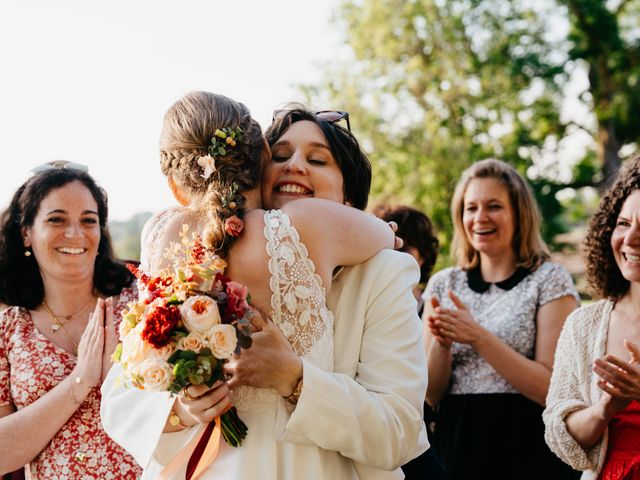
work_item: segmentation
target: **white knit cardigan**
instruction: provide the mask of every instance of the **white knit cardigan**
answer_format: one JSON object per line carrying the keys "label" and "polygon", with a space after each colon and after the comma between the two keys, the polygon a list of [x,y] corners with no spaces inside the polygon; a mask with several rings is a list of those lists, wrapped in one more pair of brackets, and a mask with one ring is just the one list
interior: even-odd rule
{"label": "white knit cardigan", "polygon": [[614,304],[609,300],[603,300],[576,310],[567,318],[559,339],[555,355],[554,367],[543,417],[545,425],[545,440],[552,451],[573,468],[584,471],[581,480],[596,480],[603,466],[607,445],[608,431],[605,432],[601,440],[589,450],[584,450],[576,441],[567,430],[565,419],[570,413],[596,404],[603,392],[597,385],[598,377],[592,370],[594,360],[605,355],[610,316]]}

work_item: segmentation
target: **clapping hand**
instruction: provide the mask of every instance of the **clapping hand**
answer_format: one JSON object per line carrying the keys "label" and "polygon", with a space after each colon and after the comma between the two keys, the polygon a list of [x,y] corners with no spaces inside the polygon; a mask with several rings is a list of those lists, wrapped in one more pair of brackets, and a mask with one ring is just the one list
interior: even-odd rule
{"label": "clapping hand", "polygon": [[468,344],[472,346],[480,339],[484,330],[473,318],[467,306],[451,291],[447,293],[456,307],[452,309],[443,308],[440,306],[435,307],[434,313],[429,320],[431,330],[431,324],[433,324],[434,330],[438,332],[439,336],[453,342]]}
{"label": "clapping hand", "polygon": [[637,345],[625,339],[623,344],[629,353],[630,357],[628,363],[612,355],[606,355],[604,359],[600,358],[595,360],[593,367],[593,371],[600,377],[597,384],[600,389],[604,391],[601,401],[601,405],[604,411],[603,414],[609,419],[618,412],[625,408],[632,400],[640,400],[640,350]]}
{"label": "clapping hand", "polygon": [[442,347],[446,348],[450,348],[452,344],[452,340],[444,335],[443,331],[435,324],[438,319],[436,311],[440,308],[440,303],[437,297],[432,296],[430,302],[434,312],[427,317],[428,327],[430,332],[436,340]]}
{"label": "clapping hand", "polygon": [[102,379],[102,371],[103,367],[102,362],[104,350],[104,300],[98,298],[94,312],[91,315],[84,331],[78,345],[78,357],[74,377],[79,379],[83,385],[92,387],[99,385]]}
{"label": "clapping hand", "polygon": [[104,379],[108,373],[112,363],[112,356],[119,342],[118,330],[116,326],[116,321],[114,313],[113,297],[108,297],[104,302],[104,347],[102,359],[102,378]]}

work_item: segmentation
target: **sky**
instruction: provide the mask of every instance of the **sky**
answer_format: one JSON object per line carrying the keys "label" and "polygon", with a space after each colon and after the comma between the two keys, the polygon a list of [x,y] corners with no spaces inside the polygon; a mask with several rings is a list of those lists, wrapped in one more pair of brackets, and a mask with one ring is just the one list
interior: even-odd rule
{"label": "sky", "polygon": [[294,85],[313,82],[322,73],[322,64],[329,61],[344,44],[331,18],[339,0],[55,0],[1,0],[0,7],[0,206],[4,210],[17,187],[28,178],[30,169],[49,160],[65,159],[88,165],[91,174],[108,191],[111,220],[125,220],[142,211],[156,212],[174,203],[159,168],[158,141],[164,111],[182,95],[192,90],[206,90],[226,95],[246,104],[263,127],[269,125],[272,111],[287,102],[304,100]]}

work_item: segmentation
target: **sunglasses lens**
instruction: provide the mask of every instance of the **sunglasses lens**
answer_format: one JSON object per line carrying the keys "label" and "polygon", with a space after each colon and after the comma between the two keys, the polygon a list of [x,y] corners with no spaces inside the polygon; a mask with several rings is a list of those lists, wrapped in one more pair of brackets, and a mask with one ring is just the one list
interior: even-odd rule
{"label": "sunglasses lens", "polygon": [[281,117],[285,115],[288,110],[284,109],[276,109],[278,110],[274,110],[272,114],[272,122]]}
{"label": "sunglasses lens", "polygon": [[329,110],[327,111],[322,111],[316,112],[316,116],[320,119],[327,121],[331,123],[336,123],[342,120],[345,120],[347,125],[347,129],[351,131],[348,112],[340,111]]}
{"label": "sunglasses lens", "polygon": [[[320,119],[326,121],[330,123],[336,123],[342,120],[346,120],[347,128],[350,132],[350,127],[349,116],[348,112],[340,111],[328,110],[324,110],[315,112],[315,116]],[[273,110],[272,118],[272,122],[285,115],[292,110],[283,109]]]}
{"label": "sunglasses lens", "polygon": [[333,123],[341,120],[346,117],[346,113],[338,111],[323,111],[321,112],[317,112],[317,117],[323,120]]}
{"label": "sunglasses lens", "polygon": [[81,171],[86,173],[89,171],[89,167],[85,165],[73,162],[62,160],[56,160],[37,166],[30,170],[31,173],[34,174],[44,171],[55,169],[71,169]]}

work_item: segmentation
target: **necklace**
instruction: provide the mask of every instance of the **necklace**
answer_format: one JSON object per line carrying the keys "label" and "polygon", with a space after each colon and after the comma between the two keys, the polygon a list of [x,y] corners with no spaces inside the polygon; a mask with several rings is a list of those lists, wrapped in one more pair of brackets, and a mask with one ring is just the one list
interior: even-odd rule
{"label": "necklace", "polygon": [[[55,333],[62,328],[64,330],[63,325],[70,322],[75,318],[81,316],[81,314],[87,311],[86,304],[79,312],[68,315],[57,315],[53,313],[53,312],[46,302],[44,300],[42,304],[48,313],[52,320],[51,328],[51,332]],[[64,323],[59,319],[64,319]]]}
{"label": "necklace", "polygon": [[78,344],[67,331],[64,326],[65,324],[70,322],[74,317],[79,316],[87,309],[83,309],[79,312],[75,314],[65,316],[61,316],[67,321],[61,322],[58,316],[56,316],[46,302],[47,301],[43,301],[42,304],[45,309],[50,317],[52,321],[51,328],[51,332],[55,333],[61,329],[64,334],[69,340],[73,345],[73,353],[77,356],[78,348]]}

